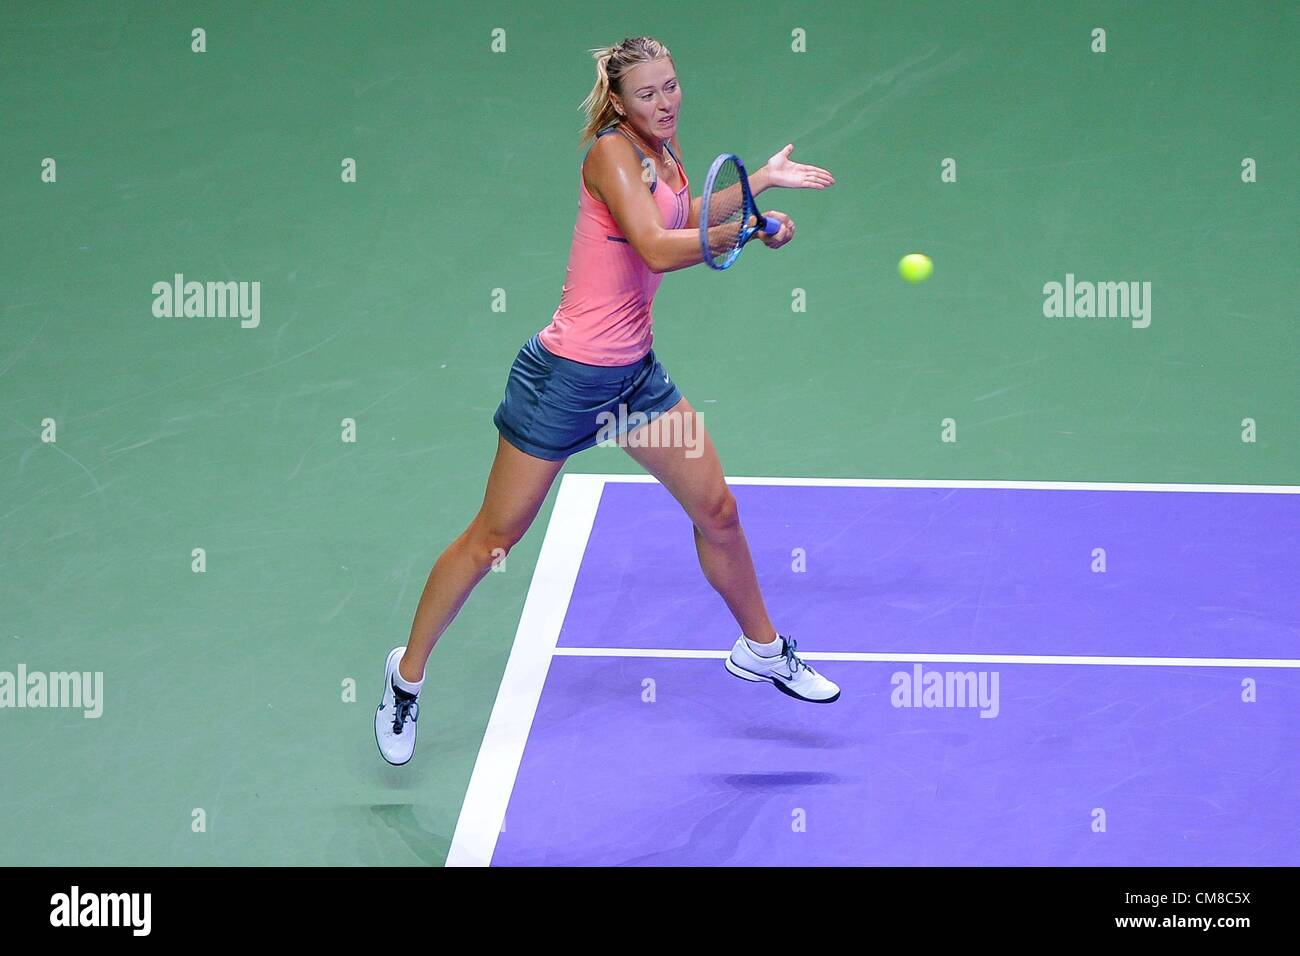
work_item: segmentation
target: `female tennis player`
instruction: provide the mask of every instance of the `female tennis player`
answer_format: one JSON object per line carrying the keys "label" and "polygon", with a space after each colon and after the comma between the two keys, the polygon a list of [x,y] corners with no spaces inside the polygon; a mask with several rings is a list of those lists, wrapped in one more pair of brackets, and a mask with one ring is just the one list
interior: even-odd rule
{"label": "female tennis player", "polygon": [[[839,688],[799,658],[793,638],[779,636],[768,616],[737,509],[715,449],[692,406],[673,383],[652,349],[652,300],[664,274],[703,262],[699,228],[700,198],[691,199],[676,131],[683,97],[669,50],[653,38],[639,37],[596,51],[596,84],[583,104],[588,119],[581,143],[596,137],[581,166],[578,212],[561,300],[549,325],[524,343],[513,364],[494,421],[500,434],[481,509],[461,535],[438,557],[425,585],[406,646],[393,648],[386,659],[382,698],[375,717],[376,739],[384,759],[398,766],[410,760],[415,747],[418,700],[428,656],[475,586],[528,530],[566,458],[598,443],[616,409],[650,429],[690,417],[699,440],[692,451],[679,442],[627,441],[631,428],[616,441],[675,497],[692,521],[702,573],[727,604],[742,631],[725,664],[731,674],[749,681],[773,683],[781,692],[803,701],[830,703],[839,697]],[[754,196],[773,186],[822,189],[836,182],[827,170],[791,161],[791,143],[749,179]],[[795,223],[782,212],[763,212],[780,223],[778,232],[757,235],[770,249],[779,249],[795,237]]]}

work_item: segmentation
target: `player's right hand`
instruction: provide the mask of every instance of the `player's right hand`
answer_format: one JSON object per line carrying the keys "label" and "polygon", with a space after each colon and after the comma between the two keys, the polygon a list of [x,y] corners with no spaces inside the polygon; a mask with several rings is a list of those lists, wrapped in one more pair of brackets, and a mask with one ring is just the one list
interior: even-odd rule
{"label": "player's right hand", "polygon": [[769,248],[776,249],[786,244],[795,236],[795,225],[792,219],[782,212],[776,211],[766,211],[762,213],[765,218],[774,219],[781,223],[781,227],[778,232],[770,236],[760,231],[757,235]]}

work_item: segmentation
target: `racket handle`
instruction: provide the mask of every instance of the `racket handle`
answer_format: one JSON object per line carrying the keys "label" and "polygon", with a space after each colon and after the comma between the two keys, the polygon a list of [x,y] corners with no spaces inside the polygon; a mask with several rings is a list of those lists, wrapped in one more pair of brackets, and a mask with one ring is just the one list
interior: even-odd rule
{"label": "racket handle", "polygon": [[780,230],[781,224],[778,220],[770,217],[766,217],[763,230],[766,235],[774,235]]}

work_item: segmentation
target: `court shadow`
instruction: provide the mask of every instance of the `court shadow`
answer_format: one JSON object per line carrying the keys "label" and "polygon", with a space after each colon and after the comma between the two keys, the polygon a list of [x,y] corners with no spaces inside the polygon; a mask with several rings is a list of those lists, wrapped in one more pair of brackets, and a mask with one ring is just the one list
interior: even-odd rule
{"label": "court shadow", "polygon": [[778,741],[821,749],[839,748],[849,745],[851,741],[837,735],[829,735],[785,725],[752,725],[741,728],[731,736],[744,739]]}
{"label": "court shadow", "polygon": [[844,778],[838,775],[820,772],[787,771],[722,774],[699,774],[695,777],[708,785],[726,787],[739,792],[762,792],[767,793],[789,789],[798,789],[810,786],[823,786],[839,784]]}
{"label": "court shadow", "polygon": [[367,808],[374,818],[395,835],[423,865],[438,866],[443,865],[450,847],[450,838],[444,834],[432,832],[424,828],[417,818],[412,804],[387,804],[383,805],[371,805]]}
{"label": "court shadow", "polygon": [[365,767],[358,767],[359,772],[363,770],[372,783],[386,791],[412,791],[424,783],[426,774],[423,766],[414,761],[403,766],[395,766],[388,764],[376,755],[367,754]]}

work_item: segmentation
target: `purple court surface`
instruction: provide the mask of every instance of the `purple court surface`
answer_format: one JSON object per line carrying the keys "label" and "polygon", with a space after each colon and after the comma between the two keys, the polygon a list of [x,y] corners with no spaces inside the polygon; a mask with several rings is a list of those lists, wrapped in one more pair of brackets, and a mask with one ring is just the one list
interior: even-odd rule
{"label": "purple court surface", "polygon": [[832,705],[806,704],[727,674],[722,661],[738,635],[734,621],[699,569],[689,520],[660,484],[626,476],[567,475],[561,487],[512,651],[448,857],[448,865],[1300,865],[1300,604],[1297,600],[1300,489],[1286,487],[730,479],[773,621],[812,664],[843,687]]}

